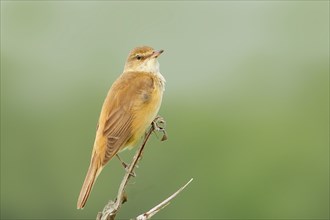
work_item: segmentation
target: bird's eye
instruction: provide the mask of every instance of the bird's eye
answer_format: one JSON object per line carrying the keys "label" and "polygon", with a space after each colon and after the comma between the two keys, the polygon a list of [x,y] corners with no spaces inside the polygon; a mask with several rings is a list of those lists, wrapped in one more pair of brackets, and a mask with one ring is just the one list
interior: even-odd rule
{"label": "bird's eye", "polygon": [[142,58],[142,56],[138,55],[136,55],[137,60],[141,60]]}

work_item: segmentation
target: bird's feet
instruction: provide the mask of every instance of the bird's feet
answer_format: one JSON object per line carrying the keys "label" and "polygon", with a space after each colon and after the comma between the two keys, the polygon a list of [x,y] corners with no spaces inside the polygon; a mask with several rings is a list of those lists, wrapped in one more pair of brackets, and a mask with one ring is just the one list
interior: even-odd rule
{"label": "bird's feet", "polygon": [[162,137],[161,141],[163,141],[167,140],[167,134],[165,129],[166,127],[166,121],[161,116],[157,116],[152,122],[152,126],[155,132],[156,131],[163,133],[163,137]]}
{"label": "bird's feet", "polygon": [[[128,172],[129,170],[129,164],[128,164],[121,159],[117,153],[116,156],[119,160],[123,166],[126,172]],[[136,173],[133,171],[131,172],[130,173],[130,174],[132,177],[136,177]],[[137,165],[134,167],[139,167]]]}

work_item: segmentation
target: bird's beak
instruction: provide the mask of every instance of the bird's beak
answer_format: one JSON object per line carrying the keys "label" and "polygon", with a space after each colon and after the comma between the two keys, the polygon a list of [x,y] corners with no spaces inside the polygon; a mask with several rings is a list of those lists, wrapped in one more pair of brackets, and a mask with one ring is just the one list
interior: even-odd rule
{"label": "bird's beak", "polygon": [[153,54],[150,56],[153,58],[158,58],[156,57],[160,56],[160,54],[161,54],[165,51],[163,50],[156,50],[158,51],[153,51]]}

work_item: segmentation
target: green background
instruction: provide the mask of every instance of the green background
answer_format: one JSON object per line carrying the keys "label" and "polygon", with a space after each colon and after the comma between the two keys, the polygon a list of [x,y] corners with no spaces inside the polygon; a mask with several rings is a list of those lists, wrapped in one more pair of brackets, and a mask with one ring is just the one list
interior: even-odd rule
{"label": "green background", "polygon": [[[163,219],[174,218],[198,219],[209,218],[263,218],[328,218],[329,192],[329,124],[329,1],[246,1],[174,2],[58,1],[1,1],[1,218],[6,219],[93,219],[109,199],[114,198],[124,171],[117,160],[112,160],[100,175],[84,210],[76,210],[76,202],[89,162],[97,121],[103,100],[112,83],[120,74],[129,51],[140,44],[166,50],[160,58],[161,71],[167,81],[166,89],[160,113],[167,121],[168,141],[160,142],[155,136],[151,138],[137,172],[127,191],[129,201],[123,207],[118,217],[131,218],[149,209],[174,192],[192,177],[194,181],[167,207],[154,217]],[[128,162],[135,151],[124,151],[121,156]]]}

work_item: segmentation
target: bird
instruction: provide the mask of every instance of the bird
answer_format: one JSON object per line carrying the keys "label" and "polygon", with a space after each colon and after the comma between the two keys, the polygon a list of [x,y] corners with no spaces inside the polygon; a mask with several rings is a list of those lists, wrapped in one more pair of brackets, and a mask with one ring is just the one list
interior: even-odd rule
{"label": "bird", "polygon": [[97,178],[104,167],[112,158],[124,149],[130,149],[136,145],[143,136],[150,125],[157,115],[160,108],[165,87],[165,79],[160,72],[158,58],[165,50],[155,50],[151,47],[147,46],[139,46],[130,51],[125,64],[123,72],[114,82],[110,88],[103,103],[97,125],[96,134],[89,167],[78,198],[77,205],[77,209],[81,209],[85,206],[94,184]]}

